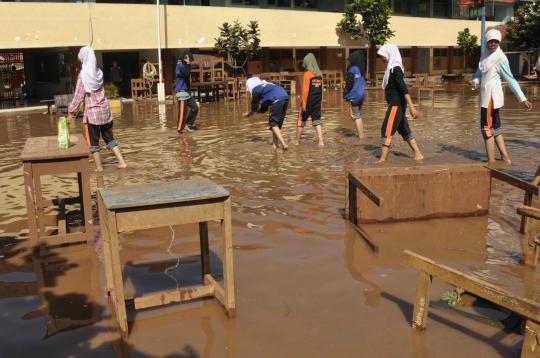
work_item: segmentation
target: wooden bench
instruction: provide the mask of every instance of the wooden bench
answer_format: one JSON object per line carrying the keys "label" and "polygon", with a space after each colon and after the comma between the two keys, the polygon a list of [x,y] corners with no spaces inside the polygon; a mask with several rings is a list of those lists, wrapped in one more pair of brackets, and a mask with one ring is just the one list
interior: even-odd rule
{"label": "wooden bench", "polygon": [[527,318],[521,356],[523,358],[540,357],[540,304],[533,300],[517,296],[501,288],[472,276],[433,261],[410,251],[406,250],[404,252],[408,266],[418,270],[416,293],[412,322],[412,329],[426,330],[430,296],[430,286],[434,277],[449,284],[453,285],[491,302],[514,312]]}
{"label": "wooden bench", "polygon": [[[182,302],[209,296],[214,297],[224,306],[229,317],[234,317],[235,313],[231,211],[231,203],[229,194],[226,190],[207,179],[193,179],[168,182],[125,186],[99,190],[97,195],[103,246],[107,289],[110,295],[113,307],[112,314],[117,320],[122,334],[127,334],[128,330],[124,284],[118,239],[118,233],[128,232],[145,229],[193,223],[199,223],[200,241],[203,285],[177,288],[134,298],[134,308],[138,310],[178,302]],[[223,227],[223,288],[210,273],[208,230],[208,221],[221,220]]]}

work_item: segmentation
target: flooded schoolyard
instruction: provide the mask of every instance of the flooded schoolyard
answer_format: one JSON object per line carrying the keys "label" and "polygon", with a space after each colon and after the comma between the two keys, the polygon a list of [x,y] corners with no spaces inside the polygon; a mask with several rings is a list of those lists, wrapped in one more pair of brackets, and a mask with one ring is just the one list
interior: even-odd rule
{"label": "flooded schoolyard", "polygon": [[[218,301],[210,299],[130,313],[130,335],[123,343],[111,318],[105,294],[99,228],[95,247],[80,245],[55,250],[46,260],[30,251],[20,153],[28,136],[56,135],[56,121],[45,114],[0,115],[0,357],[42,356],[49,357],[392,357],[519,356],[523,336],[509,330],[503,330],[496,320],[473,319],[484,313],[470,307],[470,317],[436,305],[430,312],[427,331],[419,334],[410,328],[416,285],[416,272],[406,266],[401,252],[408,249],[471,274],[526,298],[540,299],[537,270],[522,265],[523,255],[530,255],[526,238],[519,235],[520,218],[514,208],[523,202],[523,192],[501,182],[493,182],[489,216],[484,217],[428,220],[413,222],[361,225],[379,250],[374,250],[343,217],[345,202],[345,175],[347,170],[374,166],[380,151],[380,125],[386,110],[382,91],[371,90],[362,110],[367,137],[359,144],[339,91],[325,93],[323,108],[325,147],[318,147],[315,132],[308,121],[300,147],[292,145],[296,128],[297,110],[292,102],[282,131],[291,149],[272,151],[266,114],[243,119],[246,102],[202,103],[196,131],[179,135],[176,131],[176,108],[144,102],[124,105],[122,113],[115,114],[114,131],[129,167],[118,171],[114,156],[103,149],[105,172],[96,173],[92,164],[92,194],[100,187],[207,177],[231,192],[237,317],[229,320]],[[455,87],[436,93],[434,109],[429,98],[420,102],[421,117],[410,123],[426,160],[415,164],[407,145],[397,136],[386,166],[483,162],[485,154],[478,121],[477,96],[468,87]],[[192,284],[200,280],[199,240],[196,224],[175,228],[174,242],[169,228],[130,233],[119,237],[126,289],[131,297],[154,290]],[[540,89],[530,86],[523,89],[536,108],[526,113],[507,90],[506,105],[501,113],[505,139],[513,164],[503,170],[529,181],[540,160]],[[74,176],[62,176],[44,180],[44,196],[68,196],[76,192]],[[220,275],[219,223],[210,223],[211,268]],[[451,287],[434,279],[431,297],[434,302]],[[79,120],[70,127],[71,133],[83,133]],[[536,235],[539,225],[533,225],[530,235]]]}

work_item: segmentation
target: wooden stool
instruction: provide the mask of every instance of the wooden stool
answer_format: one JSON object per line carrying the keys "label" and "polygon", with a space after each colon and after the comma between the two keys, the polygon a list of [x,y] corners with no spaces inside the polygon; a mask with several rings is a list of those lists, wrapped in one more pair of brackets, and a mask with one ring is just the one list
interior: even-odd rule
{"label": "wooden stool", "polygon": [[[103,244],[107,289],[110,294],[113,305],[113,313],[116,317],[122,333],[126,334],[128,330],[123,279],[118,240],[118,233],[160,227],[193,223],[199,223],[203,285],[175,289],[134,298],[134,309],[141,309],[210,296],[217,298],[225,308],[229,317],[234,317],[235,312],[231,211],[230,197],[226,190],[207,179],[196,179],[138,185],[132,185],[98,190],[98,203]],[[223,243],[223,266],[224,288],[210,274],[209,260],[208,221],[221,220],[224,230]]]}
{"label": "wooden stool", "polygon": [[[30,239],[34,248],[40,245],[45,244],[52,246],[69,243],[86,241],[88,243],[93,243],[93,235],[91,201],[89,177],[88,145],[82,135],[71,135],[72,145],[67,149],[58,149],[57,136],[43,137],[32,137],[27,139],[21,157],[23,163],[24,181],[25,188]],[[41,176],[50,175],[66,174],[67,173],[77,173],[79,196],[75,198],[52,200],[47,200],[42,197],[41,182]],[[74,204],[79,203],[84,226],[82,232],[69,233],[65,217],[65,204]],[[54,204],[59,206],[59,215],[55,218],[44,214],[44,209]],[[45,235],[46,224],[58,225],[58,235]]]}

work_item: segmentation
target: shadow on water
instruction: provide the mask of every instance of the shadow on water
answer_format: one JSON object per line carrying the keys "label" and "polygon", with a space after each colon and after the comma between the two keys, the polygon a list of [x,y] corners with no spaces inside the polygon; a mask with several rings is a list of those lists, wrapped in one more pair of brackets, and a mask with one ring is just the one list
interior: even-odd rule
{"label": "shadow on water", "polygon": [[[8,236],[0,237],[0,299],[21,298],[35,302],[36,308],[26,312],[6,311],[2,317],[2,336],[7,337],[9,332],[20,331],[25,337],[25,344],[19,344],[18,339],[4,340],[0,348],[0,356],[7,357],[56,356],[87,357],[101,356],[106,357],[154,357],[137,349],[121,336],[115,324],[109,315],[103,315],[107,310],[105,295],[100,282],[99,271],[95,269],[99,262],[91,245],[75,245],[58,248],[43,247],[42,254],[31,249],[28,240],[18,240]],[[168,358],[196,358],[201,357],[191,345],[185,345],[180,352],[162,356]],[[28,341],[29,335],[43,332],[42,337],[34,342]],[[76,330],[79,332],[75,336],[69,333]],[[28,280],[31,275],[34,279]]]}
{"label": "shadow on water", "polygon": [[485,156],[484,154],[474,150],[468,150],[458,146],[440,143],[438,145],[440,149],[439,153],[447,152],[458,155],[471,160],[476,161],[483,161],[485,160]]}
{"label": "shadow on water", "polygon": [[533,147],[539,149],[540,149],[540,142],[530,141],[531,140],[515,139],[505,139],[505,142],[518,145],[520,146]]}

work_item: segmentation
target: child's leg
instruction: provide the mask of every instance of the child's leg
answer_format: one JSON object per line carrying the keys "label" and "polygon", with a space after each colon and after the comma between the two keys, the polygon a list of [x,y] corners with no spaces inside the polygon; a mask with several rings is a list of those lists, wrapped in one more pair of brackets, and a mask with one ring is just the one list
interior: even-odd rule
{"label": "child's leg", "polygon": [[539,165],[535,174],[534,179],[533,177],[532,184],[535,185],[539,185],[540,183],[540,165]]}
{"label": "child's leg", "polygon": [[424,158],[418,147],[415,137],[411,130],[405,113],[403,113],[402,116],[403,117],[398,126],[397,131],[408,144],[414,154],[414,159],[418,161]]}
{"label": "child's leg", "polygon": [[318,106],[314,108],[311,114],[312,122],[312,123],[315,128],[317,134],[318,140],[318,145],[322,147],[324,144],[322,130],[321,108],[320,103]]}
{"label": "child's leg", "polygon": [[193,126],[197,116],[199,109],[196,99],[194,97],[190,97],[187,101],[187,105],[189,108],[189,114],[187,118],[187,124],[189,127]]}
{"label": "child's leg", "polygon": [[511,164],[511,161],[508,155],[505,144],[502,133],[499,135],[494,137],[495,139],[495,143],[501,155],[503,161],[507,163],[507,164]]}
{"label": "child's leg", "polygon": [[349,102],[349,113],[351,118],[354,122],[358,138],[360,139],[364,138],[363,121],[362,123],[361,113],[361,109],[362,103],[356,104]]}
{"label": "child's leg", "polygon": [[96,167],[97,172],[103,171],[103,168],[99,151],[100,151],[99,141],[100,135],[100,130],[98,125],[94,125],[87,123],[84,124],[86,134],[87,144],[89,145],[89,149],[92,154]]}
{"label": "child's leg", "polygon": [[277,150],[278,148],[279,140],[277,136],[272,129],[272,146],[274,150]]}
{"label": "child's leg", "polygon": [[122,154],[118,146],[118,142],[114,138],[112,129],[113,125],[112,121],[104,125],[101,125],[100,128],[101,134],[108,147],[115,155],[117,159],[118,163],[117,168],[126,168],[127,165],[123,158]]}
{"label": "child's leg", "polygon": [[318,145],[322,147],[323,146],[324,146],[323,136],[322,131],[322,126],[320,125],[316,125],[315,127],[318,139]]}
{"label": "child's leg", "polygon": [[387,110],[386,114],[381,127],[381,141],[382,149],[381,156],[378,162],[385,162],[389,153],[389,149],[391,145],[392,137],[395,133],[401,121],[403,114],[403,109],[398,106],[389,106]]}
{"label": "child's leg", "polygon": [[181,100],[179,99],[177,103],[178,103],[178,113],[177,130],[178,132],[182,132],[185,126],[186,122],[187,111],[186,100]]}
{"label": "child's leg", "polygon": [[355,125],[358,137],[360,139],[364,138],[364,136],[363,123],[362,118],[358,118],[356,119],[355,120]]}
{"label": "child's leg", "polygon": [[489,163],[494,163],[495,161],[495,141],[493,136],[490,137],[486,139],[485,140],[484,138],[487,157]]}
{"label": "child's leg", "polygon": [[282,134],[280,128],[277,126],[272,127],[272,129],[274,136],[274,145],[276,145],[277,144],[276,137],[282,145],[284,150],[288,150],[288,146],[285,142],[282,136]]}
{"label": "child's leg", "polygon": [[499,109],[492,109],[492,132],[495,139],[495,143],[497,146],[501,154],[502,160],[506,162],[507,164],[511,164],[511,161],[508,155],[502,134],[501,127],[501,122],[499,113]]}
{"label": "child's leg", "polygon": [[294,144],[297,145],[301,144],[300,143],[300,138],[302,133],[305,126],[305,122],[304,117],[306,117],[305,114],[302,109],[300,109],[297,124],[296,136]]}

